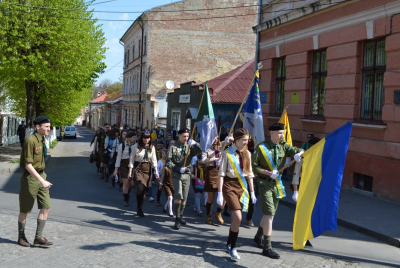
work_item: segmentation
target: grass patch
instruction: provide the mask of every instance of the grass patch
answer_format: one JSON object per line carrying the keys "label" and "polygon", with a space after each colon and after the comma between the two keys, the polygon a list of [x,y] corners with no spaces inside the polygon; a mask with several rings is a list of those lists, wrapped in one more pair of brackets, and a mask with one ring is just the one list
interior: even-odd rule
{"label": "grass patch", "polygon": [[21,163],[20,162],[20,159],[13,159],[15,160],[11,160],[10,163],[17,164]]}
{"label": "grass patch", "polygon": [[50,145],[50,149],[53,149],[57,144],[57,140],[53,140],[53,141]]}

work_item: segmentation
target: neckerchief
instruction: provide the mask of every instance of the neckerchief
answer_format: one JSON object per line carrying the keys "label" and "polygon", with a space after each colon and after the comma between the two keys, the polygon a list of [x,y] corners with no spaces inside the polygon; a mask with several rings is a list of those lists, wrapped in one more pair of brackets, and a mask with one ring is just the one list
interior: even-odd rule
{"label": "neckerchief", "polygon": [[146,146],[145,145],[145,150],[144,159],[148,159],[148,148],[150,147]]}
{"label": "neckerchief", "polygon": [[47,156],[48,158],[47,153],[47,148],[45,143],[45,139],[43,136],[42,140],[43,146],[43,150],[45,161],[47,161]]}
{"label": "neckerchief", "polygon": [[130,156],[132,151],[131,144],[127,144],[128,148],[129,156]]}
{"label": "neckerchief", "polygon": [[[260,149],[271,171],[276,170],[278,170],[275,164],[269,151],[266,147],[264,143],[261,143],[260,145]],[[277,198],[280,199],[286,196],[285,189],[282,183],[282,180],[280,175],[279,173],[277,179],[275,179],[277,190]],[[275,144],[274,148],[275,158],[276,163],[278,163],[277,147]]]}
{"label": "neckerchief", "polygon": [[183,143],[182,148],[182,155],[185,156],[186,156],[186,147]]}
{"label": "neckerchief", "polygon": [[241,170],[243,171],[244,166],[243,163],[243,158],[242,153],[238,150],[236,150],[236,152],[239,156],[239,161]]}
{"label": "neckerchief", "polygon": [[164,163],[165,163],[165,159],[163,158],[159,159]]}
{"label": "neckerchief", "polygon": [[247,212],[248,211],[249,201],[249,194],[247,190],[247,182],[241,168],[240,169],[240,165],[237,160],[234,153],[231,148],[229,148],[225,151],[227,152],[227,157],[230,163],[241,186],[244,191],[241,197],[240,196],[240,201],[243,205],[243,212]]}

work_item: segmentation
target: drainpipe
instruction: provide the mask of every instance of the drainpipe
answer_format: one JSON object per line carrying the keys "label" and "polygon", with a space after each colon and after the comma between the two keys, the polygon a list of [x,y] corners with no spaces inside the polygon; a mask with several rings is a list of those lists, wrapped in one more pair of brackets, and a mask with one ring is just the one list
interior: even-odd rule
{"label": "drainpipe", "polygon": [[[256,38],[256,46],[255,63],[255,70],[259,69],[258,68],[259,52],[259,39],[260,35],[257,29]],[[259,0],[258,3],[258,10],[257,27],[261,22],[261,14],[262,4],[262,0]]]}
{"label": "drainpipe", "polygon": [[143,68],[143,53],[144,33],[144,29],[143,24],[140,23],[141,19],[142,19],[142,15],[141,15],[138,20],[138,23],[142,30],[141,42],[142,42],[141,46],[141,50],[139,51],[140,55],[140,79],[139,98],[139,122],[141,122],[141,126],[143,129],[143,122],[142,124],[143,118],[143,113],[144,112],[140,113],[141,109],[142,93],[142,82],[143,72],[142,74]]}

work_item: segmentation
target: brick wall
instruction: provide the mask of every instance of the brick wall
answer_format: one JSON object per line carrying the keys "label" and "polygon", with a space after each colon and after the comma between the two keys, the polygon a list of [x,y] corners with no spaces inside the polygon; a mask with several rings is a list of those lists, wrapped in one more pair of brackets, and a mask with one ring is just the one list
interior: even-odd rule
{"label": "brick wall", "polygon": [[[149,22],[148,45],[148,65],[151,65],[152,72],[150,78],[149,93],[156,94],[161,90],[160,95],[166,95],[165,84],[167,80],[173,80],[176,85],[189,81],[203,82],[223,74],[251,60],[255,54],[255,35],[252,30],[257,20],[257,6],[249,8],[234,8],[193,12],[164,12],[148,13]],[[153,9],[153,11],[162,10],[179,10],[220,8],[231,6],[258,5],[258,1],[238,0],[240,1],[224,0],[215,1],[207,0],[187,0]],[[227,16],[235,16],[243,14],[254,14],[249,16],[243,16],[219,19],[214,19],[183,21],[177,19],[188,18]],[[175,20],[173,21],[156,22],[150,20]]]}
{"label": "brick wall", "polygon": [[[280,115],[274,115],[275,97],[276,58],[286,57],[285,106],[289,106],[288,112],[294,143],[298,145],[305,141],[307,133],[312,133],[321,138],[349,121],[360,121],[361,107],[362,73],[364,41],[385,38],[387,63],[384,78],[385,97],[382,112],[382,120],[386,125],[382,128],[378,126],[372,127],[364,122],[354,126],[347,156],[343,179],[343,188],[350,189],[357,184],[357,173],[373,177],[373,191],[379,197],[400,201],[400,185],[397,180],[400,176],[400,105],[394,103],[394,90],[400,90],[400,15],[395,15],[390,19],[391,14],[382,13],[382,17],[372,20],[369,14],[380,14],[380,5],[387,4],[399,9],[400,1],[387,0],[379,1],[366,0],[350,2],[342,6],[335,7],[261,32],[259,59],[264,64],[260,72],[260,91],[268,94],[267,103],[262,106],[266,127],[279,120]],[[313,52],[320,49],[326,49],[328,68],[326,80],[326,101],[323,121],[303,120],[310,116],[310,109],[312,82],[312,66]],[[291,103],[290,93],[299,92],[299,103]],[[348,25],[334,26],[347,21],[352,21]],[[365,18],[361,16],[359,12],[365,12]],[[337,21],[333,24],[329,24],[329,20]],[[357,20],[352,20],[353,16],[358,16]],[[297,33],[303,31],[304,35]],[[321,31],[316,31],[319,26]]]}

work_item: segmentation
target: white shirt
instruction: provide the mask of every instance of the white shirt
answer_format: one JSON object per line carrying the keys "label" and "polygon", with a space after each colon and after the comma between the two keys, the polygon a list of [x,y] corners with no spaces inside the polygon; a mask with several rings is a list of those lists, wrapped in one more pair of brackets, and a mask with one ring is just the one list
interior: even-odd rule
{"label": "white shirt", "polygon": [[157,166],[158,174],[161,174],[161,171],[165,164],[165,160],[164,162],[160,159],[159,161],[158,159]]}
{"label": "white shirt", "polygon": [[131,166],[133,167],[134,162],[148,162],[150,163],[152,168],[156,168],[157,166],[157,161],[155,148],[153,145],[150,151],[148,151],[148,159],[144,161],[143,161],[145,153],[145,149],[142,149],[139,153],[138,144],[137,142],[134,146],[133,146],[129,165],[133,165]]}
{"label": "white shirt", "polygon": [[[130,147],[131,149],[131,153],[133,150],[133,146],[135,145],[125,144],[125,147],[123,153],[122,150],[122,143],[121,143],[118,148],[118,153],[115,165],[115,167],[120,167],[121,160],[124,159],[130,159],[129,150]],[[133,168],[133,166],[131,162],[129,162],[128,166],[129,168]]]}

